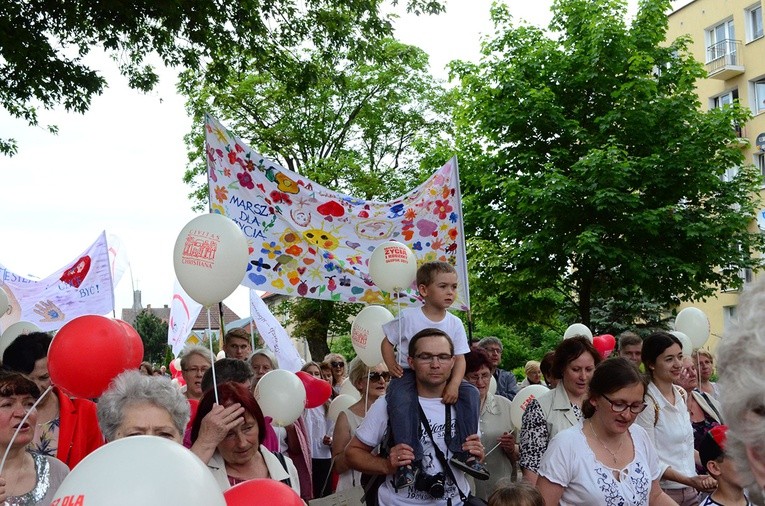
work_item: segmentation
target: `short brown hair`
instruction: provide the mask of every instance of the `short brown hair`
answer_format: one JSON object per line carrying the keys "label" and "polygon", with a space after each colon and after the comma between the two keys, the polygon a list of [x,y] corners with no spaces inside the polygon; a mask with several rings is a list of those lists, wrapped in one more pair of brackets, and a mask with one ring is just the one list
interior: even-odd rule
{"label": "short brown hair", "polygon": [[565,368],[571,362],[575,360],[584,353],[590,353],[594,360],[594,365],[598,365],[601,361],[600,355],[588,338],[580,335],[565,339],[559,343],[555,350],[551,372],[555,378],[562,379]]}
{"label": "short brown hair", "polygon": [[0,370],[0,397],[9,397],[15,395],[30,395],[36,399],[40,397],[41,393],[37,385],[24,374],[14,371]]}
{"label": "short brown hair", "polygon": [[433,261],[422,264],[418,269],[416,275],[416,280],[417,286],[423,285],[428,286],[433,282],[436,274],[445,273],[456,273],[455,268],[449,263],[441,261]]}
{"label": "short brown hair", "polygon": [[226,345],[231,337],[243,339],[249,342],[250,340],[250,336],[248,332],[243,328],[235,328],[228,331],[224,336],[223,341]]}
{"label": "short brown hair", "polygon": [[626,331],[619,334],[618,341],[618,346],[620,350],[627,346],[638,345],[642,345],[643,341],[641,337],[637,334],[631,331]]}

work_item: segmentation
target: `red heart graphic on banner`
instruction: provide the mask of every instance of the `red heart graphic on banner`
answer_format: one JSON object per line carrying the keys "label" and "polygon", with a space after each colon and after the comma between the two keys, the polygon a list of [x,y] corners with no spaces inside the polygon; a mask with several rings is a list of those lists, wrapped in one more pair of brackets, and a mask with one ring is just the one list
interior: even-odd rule
{"label": "red heart graphic on banner", "polygon": [[90,257],[86,255],[87,256],[82,257],[69,269],[64,272],[61,277],[60,280],[65,283],[78,289],[88,274],[91,263]]}
{"label": "red heart graphic on banner", "polygon": [[335,201],[331,200],[317,207],[317,211],[324,216],[329,216],[340,217],[344,215],[345,211],[342,205]]}

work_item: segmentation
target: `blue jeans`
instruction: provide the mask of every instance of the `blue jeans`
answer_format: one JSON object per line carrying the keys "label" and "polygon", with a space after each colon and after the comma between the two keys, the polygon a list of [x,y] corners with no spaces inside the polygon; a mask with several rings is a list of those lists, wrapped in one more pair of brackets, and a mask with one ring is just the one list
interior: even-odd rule
{"label": "blue jeans", "polygon": [[[419,440],[422,429],[418,405],[419,404],[414,371],[405,368],[402,378],[393,378],[387,389],[386,396],[387,408],[393,439],[393,444],[404,443],[412,447],[414,451],[416,461],[421,461],[423,457],[423,450]],[[478,433],[480,402],[479,393],[476,387],[463,380],[460,385],[458,392],[458,399],[456,405],[455,436],[449,441],[449,450],[452,454],[462,451],[462,446],[467,436]]]}

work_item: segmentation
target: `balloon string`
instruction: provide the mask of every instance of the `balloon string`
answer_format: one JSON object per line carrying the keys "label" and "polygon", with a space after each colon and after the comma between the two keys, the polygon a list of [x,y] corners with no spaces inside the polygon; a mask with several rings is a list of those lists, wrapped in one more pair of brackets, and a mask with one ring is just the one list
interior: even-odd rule
{"label": "balloon string", "polygon": [[484,458],[488,456],[490,454],[496,449],[500,446],[501,443],[497,443],[489,452],[485,453]]}
{"label": "balloon string", "polygon": [[50,385],[43,393],[34,403],[31,407],[26,413],[13,435],[7,447],[2,459],[0,463],[0,476],[2,476],[2,472],[8,455],[12,445],[16,438],[19,432],[29,417],[31,413],[39,404],[44,398],[52,389],[54,385]]}
{"label": "balloon string", "polygon": [[365,416],[366,416],[368,410],[369,402],[369,388],[371,372],[371,369],[368,368],[365,397],[365,404],[364,408]]}
{"label": "balloon string", "polygon": [[[219,404],[218,394],[217,389],[217,383],[215,367],[215,355],[213,351],[211,326],[210,305],[207,308],[207,329],[209,340],[209,347],[212,355],[212,359],[211,368],[212,372],[213,388],[215,400],[215,404]],[[219,340],[219,342],[222,342],[222,335]]]}
{"label": "balloon string", "polygon": [[396,291],[397,295],[397,307],[398,329],[398,343],[397,362],[403,369],[404,365],[401,361],[402,354],[401,345],[402,340],[403,336],[403,324],[401,316],[401,295],[399,291]]}

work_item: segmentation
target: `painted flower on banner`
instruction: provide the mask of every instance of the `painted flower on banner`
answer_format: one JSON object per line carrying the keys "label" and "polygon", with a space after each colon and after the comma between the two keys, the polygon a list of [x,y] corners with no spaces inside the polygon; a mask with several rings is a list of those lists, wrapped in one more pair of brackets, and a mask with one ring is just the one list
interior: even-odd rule
{"label": "painted flower on banner", "polygon": [[299,188],[297,184],[290,178],[283,173],[278,171],[275,176],[276,181],[278,185],[278,189],[284,192],[292,194],[296,194],[299,192]]}
{"label": "painted flower on banner", "polygon": [[262,245],[261,253],[266,254],[269,259],[273,259],[282,254],[283,253],[276,242],[265,243],[265,241]]}
{"label": "painted flower on banner", "polygon": [[221,203],[225,202],[228,198],[227,190],[225,187],[217,186],[215,188],[215,197],[217,201]]}
{"label": "painted flower on banner", "polygon": [[454,208],[449,204],[448,200],[436,200],[435,204],[434,213],[438,216],[440,220],[445,220],[449,214]]}
{"label": "painted flower on banner", "polygon": [[254,183],[249,173],[245,172],[237,173],[237,177],[241,186],[250,190],[254,189]]}
{"label": "painted flower on banner", "polygon": [[269,197],[271,198],[272,202],[276,204],[281,203],[287,204],[288,205],[292,205],[292,201],[290,197],[287,193],[274,190],[274,191],[270,192]]}

